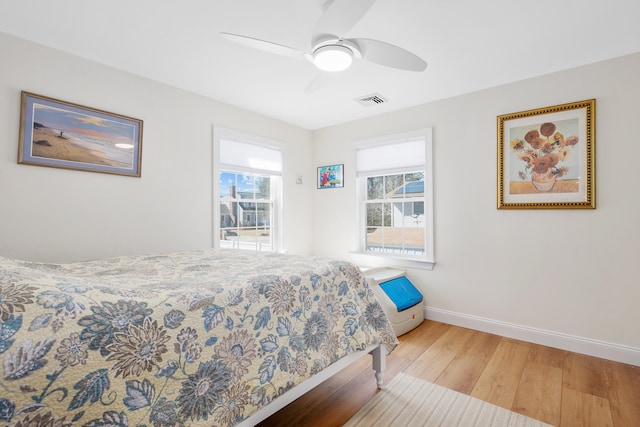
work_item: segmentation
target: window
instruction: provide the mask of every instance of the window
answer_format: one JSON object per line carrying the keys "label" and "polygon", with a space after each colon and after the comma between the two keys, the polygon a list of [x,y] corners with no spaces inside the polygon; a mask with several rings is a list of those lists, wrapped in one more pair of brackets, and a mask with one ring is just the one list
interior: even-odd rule
{"label": "window", "polygon": [[431,128],[416,133],[386,138],[358,145],[356,149],[356,169],[359,205],[358,238],[360,253],[370,254],[423,262],[433,264],[433,222],[431,158]]}
{"label": "window", "polygon": [[271,186],[272,176],[227,170],[221,170],[219,182],[220,186],[220,247],[263,250],[274,250],[273,216],[275,199],[271,197]]}
{"label": "window", "polygon": [[217,222],[214,226],[214,247],[245,249],[263,251],[276,251],[280,250],[281,232],[280,210],[281,190],[282,155],[280,148],[257,142],[258,137],[242,136],[243,140],[238,139],[237,133],[229,131],[219,131],[214,139],[214,145],[219,153],[218,161],[214,163],[214,172],[217,177],[214,182],[214,196],[217,200],[217,210],[214,206],[214,216]]}

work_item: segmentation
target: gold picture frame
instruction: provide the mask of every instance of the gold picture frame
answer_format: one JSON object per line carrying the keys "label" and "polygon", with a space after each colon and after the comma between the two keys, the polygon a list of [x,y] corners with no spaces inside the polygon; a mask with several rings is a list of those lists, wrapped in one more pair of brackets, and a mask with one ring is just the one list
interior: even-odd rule
{"label": "gold picture frame", "polygon": [[497,209],[595,209],[595,99],[581,101],[497,116],[498,149],[497,200]]}

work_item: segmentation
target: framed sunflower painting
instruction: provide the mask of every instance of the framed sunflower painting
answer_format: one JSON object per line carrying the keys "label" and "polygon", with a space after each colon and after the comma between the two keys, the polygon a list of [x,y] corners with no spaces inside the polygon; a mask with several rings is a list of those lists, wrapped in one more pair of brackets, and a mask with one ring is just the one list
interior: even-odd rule
{"label": "framed sunflower painting", "polygon": [[498,148],[497,209],[595,209],[595,99],[497,116]]}

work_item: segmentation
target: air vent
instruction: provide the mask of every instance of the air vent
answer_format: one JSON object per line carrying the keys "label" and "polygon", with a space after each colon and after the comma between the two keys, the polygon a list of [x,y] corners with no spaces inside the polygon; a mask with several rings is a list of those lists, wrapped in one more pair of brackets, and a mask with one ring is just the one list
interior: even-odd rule
{"label": "air vent", "polygon": [[382,104],[388,102],[382,95],[378,94],[372,94],[360,98],[354,99],[362,105],[366,107]]}

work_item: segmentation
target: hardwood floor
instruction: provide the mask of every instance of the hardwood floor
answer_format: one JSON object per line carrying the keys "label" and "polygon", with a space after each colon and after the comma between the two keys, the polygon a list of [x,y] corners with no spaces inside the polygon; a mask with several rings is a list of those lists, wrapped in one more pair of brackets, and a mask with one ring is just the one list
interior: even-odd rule
{"label": "hardwood floor", "polygon": [[[559,427],[640,427],[640,367],[633,366],[507,338],[432,321],[426,320],[419,327],[400,337],[400,344],[387,358],[385,381],[389,381],[399,372],[404,372]],[[341,426],[377,393],[369,357],[364,357],[261,423],[260,427],[275,426]]]}

